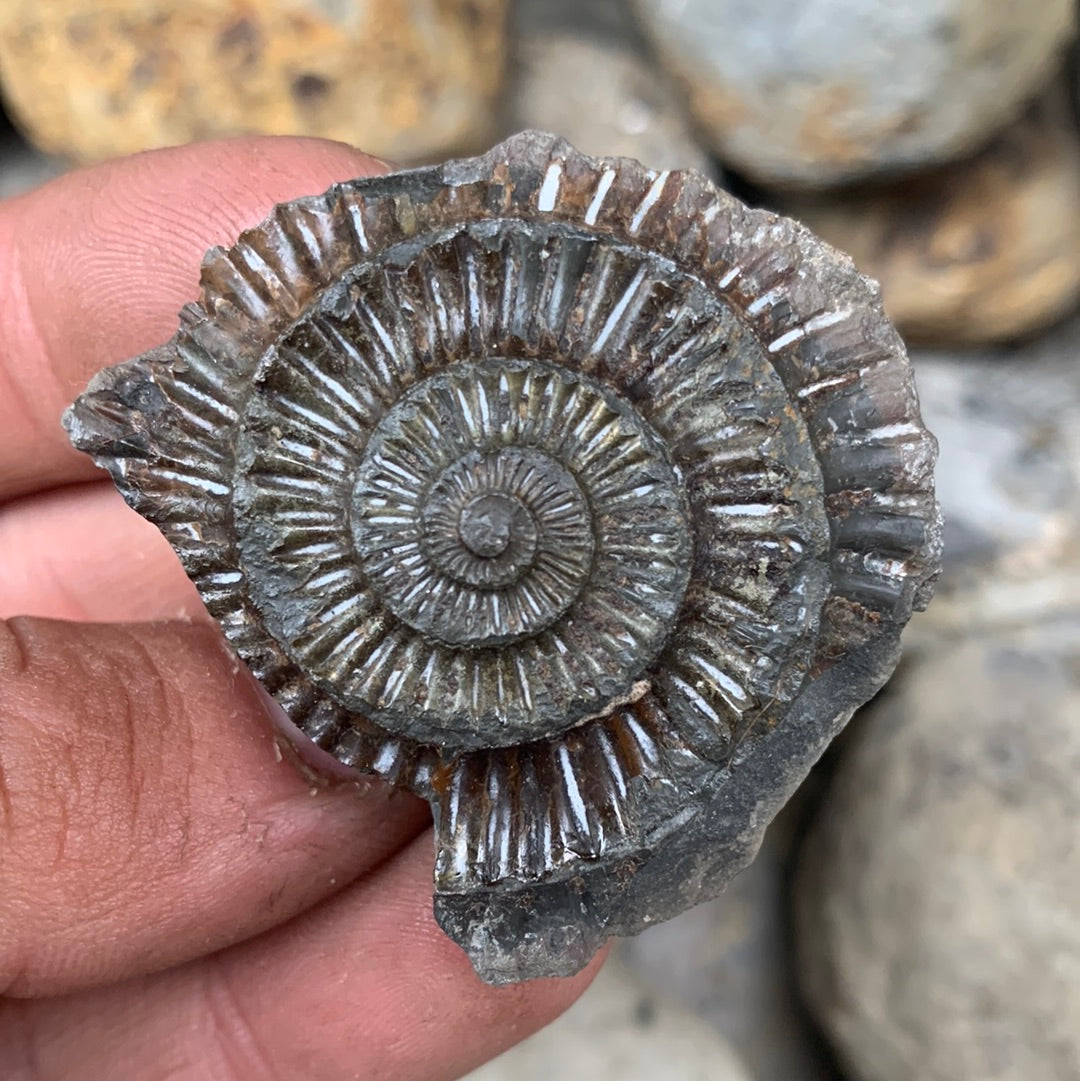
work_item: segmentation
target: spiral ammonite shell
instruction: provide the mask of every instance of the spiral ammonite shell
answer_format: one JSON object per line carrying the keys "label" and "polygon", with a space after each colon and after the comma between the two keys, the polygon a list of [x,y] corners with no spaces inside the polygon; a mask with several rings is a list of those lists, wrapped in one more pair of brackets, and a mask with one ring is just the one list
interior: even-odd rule
{"label": "spiral ammonite shell", "polygon": [[165,533],[233,647],[303,732],[343,762],[427,797],[436,820],[436,915],[488,981],[576,971],[608,935],[633,933],[713,894],[753,856],[765,826],[853,710],[878,690],[896,664],[900,628],[928,599],[940,552],[940,523],[932,489],[933,440],[922,427],[907,358],[870,281],[796,223],[747,208],[694,173],[656,173],[632,161],[591,160],[552,136],[526,132],[479,158],[336,186],[324,195],[290,203],[204,263],[202,300],[184,309],[178,334],[165,346],[99,374],[65,417],[73,441],[109,470],[126,499]]}

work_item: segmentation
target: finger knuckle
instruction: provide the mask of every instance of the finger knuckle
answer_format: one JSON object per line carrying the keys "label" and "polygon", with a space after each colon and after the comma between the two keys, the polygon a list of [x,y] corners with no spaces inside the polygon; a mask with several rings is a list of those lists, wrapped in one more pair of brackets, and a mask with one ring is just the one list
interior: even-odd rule
{"label": "finger knuckle", "polygon": [[252,1022],[243,995],[235,988],[229,964],[218,960],[207,960],[203,988],[205,1042],[210,1055],[218,1060],[228,1081],[249,1081],[252,1077],[263,1081],[282,1081],[282,1076],[275,1064],[278,1057],[269,1046],[267,1038]]}

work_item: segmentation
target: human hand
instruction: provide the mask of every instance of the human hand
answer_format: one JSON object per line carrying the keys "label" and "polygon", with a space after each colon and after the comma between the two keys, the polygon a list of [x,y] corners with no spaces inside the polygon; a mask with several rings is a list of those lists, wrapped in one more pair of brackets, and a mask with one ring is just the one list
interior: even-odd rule
{"label": "human hand", "polygon": [[263,694],[228,652],[172,552],[156,530],[128,509],[102,474],[68,445],[58,417],[94,371],[168,339],[182,303],[195,299],[200,256],[211,244],[228,244],[282,200],[321,192],[334,181],[380,171],[379,163],[340,144],[283,138],[238,140],[151,153],[71,174],[0,208],[0,617],[33,614],[0,623],[0,1076],[6,1081],[259,1081],[263,1079],[432,1081],[457,1077],[553,1018],[583,990],[592,974],[495,990],[482,984],[431,917],[432,837],[425,803],[369,780],[315,790],[277,754]]}

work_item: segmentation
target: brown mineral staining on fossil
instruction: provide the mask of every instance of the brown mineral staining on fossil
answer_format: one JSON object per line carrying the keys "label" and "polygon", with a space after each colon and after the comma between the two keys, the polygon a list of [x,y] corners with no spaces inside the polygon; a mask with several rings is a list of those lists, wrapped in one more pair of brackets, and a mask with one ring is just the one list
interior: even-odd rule
{"label": "brown mineral staining on fossil", "polygon": [[184,309],[178,334],[163,347],[100,373],[65,417],[73,442],[110,471],[125,498],[167,536],[236,651],[304,733],[343,762],[428,798],[436,819],[435,915],[488,981],[575,972],[609,935],[634,933],[714,894],[752,858],[766,825],[851,713],[889,678],[905,621],[928,601],[939,557],[940,523],[931,485],[935,445],[921,424],[907,357],[872,285],[842,256],[790,221],[746,208],[695,173],[654,172],[630,160],[590,160],[553,136],[526,132],[476,159],[338,185],[322,196],[283,205],[230,249],[208,253],[201,301]]}

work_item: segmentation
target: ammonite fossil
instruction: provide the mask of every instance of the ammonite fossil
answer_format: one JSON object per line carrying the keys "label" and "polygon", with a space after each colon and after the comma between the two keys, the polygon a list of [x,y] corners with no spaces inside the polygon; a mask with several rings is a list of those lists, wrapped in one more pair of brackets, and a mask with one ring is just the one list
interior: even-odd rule
{"label": "ammonite fossil", "polygon": [[179,333],[165,346],[99,374],[65,417],[73,441],[109,470],[125,498],[167,536],[235,650],[305,734],[344,763],[427,797],[435,813],[435,914],[485,979],[498,982],[578,970],[608,935],[634,933],[713,894],[753,856],[765,826],[847,718],[892,672],[902,624],[928,600],[939,554],[940,524],[932,490],[934,442],[922,427],[905,352],[867,279],[796,223],[747,208],[694,173],[653,172],[630,160],[591,160],[552,136],[526,132],[476,159],[354,182],[278,207],[266,222],[205,259],[202,300],[183,309]]}

